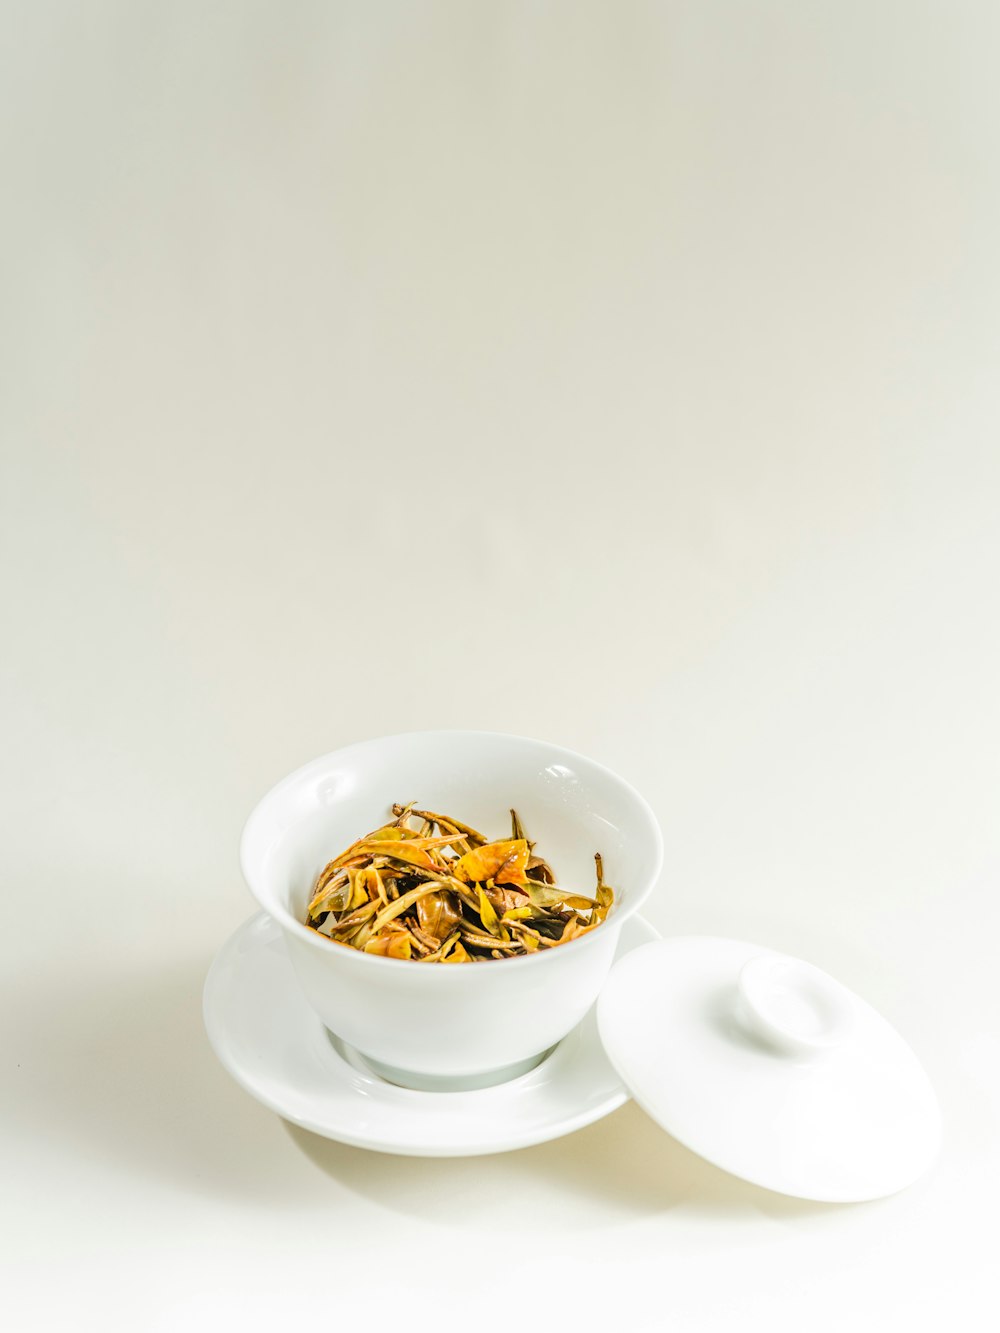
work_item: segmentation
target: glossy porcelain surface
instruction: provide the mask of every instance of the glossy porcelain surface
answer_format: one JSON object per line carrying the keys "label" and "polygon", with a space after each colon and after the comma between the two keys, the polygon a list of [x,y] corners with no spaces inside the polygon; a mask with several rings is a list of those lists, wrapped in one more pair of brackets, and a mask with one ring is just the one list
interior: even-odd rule
{"label": "glossy porcelain surface", "polygon": [[636,1100],[664,1128],[695,1152],[738,1176],[788,1195],[833,1202],[861,1201],[892,1194],[915,1181],[936,1158],[941,1138],[940,1112],[927,1076],[905,1041],[875,1010],[819,968],[747,943],[705,936],[663,940],[631,954],[613,969],[597,1006],[600,1033],[609,1056]]}
{"label": "glossy porcelain surface", "polygon": [[[290,963],[281,930],[266,914],[259,914],[243,924],[220,951],[205,982],[204,1017],[211,1045],[227,1071],[255,1098],[290,1121],[316,1133],[360,1147],[407,1155],[460,1156],[506,1151],[559,1137],[605,1116],[627,1100],[627,1091],[602,1050],[593,1009],[533,1071],[504,1084],[475,1091],[429,1092],[397,1087],[378,1077],[354,1051],[332,1038],[302,993]],[[634,916],[622,929],[618,956],[657,938],[654,929]]]}
{"label": "glossy porcelain surface", "polygon": [[[662,865],[662,838],[649,806],[625,781],[592,760],[544,742],[495,733],[436,731],[386,737],[358,744],[320,758],[284,779],[259,803],[246,824],[241,845],[241,865],[251,892],[283,931],[290,958],[306,996],[328,1028],[367,1057],[393,1069],[396,1080],[422,1087],[430,1080],[474,1083],[490,1077],[499,1080],[552,1047],[580,1021],[595,999],[610,968],[621,928],[650,893]],[[329,943],[301,924],[311,887],[322,865],[358,837],[387,821],[393,801],[416,801],[424,807],[450,813],[498,838],[510,828],[509,806],[517,808],[529,835],[556,869],[560,883],[591,892],[594,884],[593,852],[602,851],[607,879],[617,890],[616,905],[605,925],[576,941],[529,957],[456,966],[431,966],[368,955]]]}

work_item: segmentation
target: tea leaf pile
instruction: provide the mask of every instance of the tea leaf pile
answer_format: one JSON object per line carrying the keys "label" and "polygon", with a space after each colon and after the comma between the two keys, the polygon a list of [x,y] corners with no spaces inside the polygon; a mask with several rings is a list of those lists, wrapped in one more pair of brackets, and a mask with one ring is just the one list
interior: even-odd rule
{"label": "tea leaf pile", "polygon": [[597,884],[593,897],[558,885],[550,864],[535,852],[515,811],[511,810],[511,836],[495,842],[460,820],[411,806],[392,805],[393,820],[357,841],[327,864],[317,879],[307,911],[306,925],[335,943],[391,958],[446,964],[508,958],[550,949],[586,934],[604,922],[614,902],[614,890],[604,882],[601,854],[595,854]]}

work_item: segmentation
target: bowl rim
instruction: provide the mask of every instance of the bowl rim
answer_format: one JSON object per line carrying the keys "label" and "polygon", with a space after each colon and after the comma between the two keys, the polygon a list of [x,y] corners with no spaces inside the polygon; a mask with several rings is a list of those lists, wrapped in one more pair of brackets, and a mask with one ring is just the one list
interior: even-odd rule
{"label": "bowl rim", "polygon": [[[664,857],[663,835],[654,811],[640,792],[617,772],[582,752],[536,737],[482,729],[440,728],[389,733],[350,743],[307,761],[278,780],[256,803],[244,823],[240,840],[240,865],[243,878],[258,905],[286,931],[326,956],[341,959],[349,966],[406,969],[408,975],[417,976],[414,960],[395,959],[351,948],[326,938],[300,921],[281,902],[264,901],[251,870],[248,846],[254,826],[267,806],[313,771],[321,771],[331,760],[374,745],[406,739],[453,737],[495,739],[545,746],[558,756],[583,763],[603,774],[628,794],[644,819],[654,847],[653,868],[644,887],[623,910],[613,910],[602,925],[613,924],[618,929],[642,907],[660,878]],[[515,968],[540,965],[554,955],[566,957],[566,951],[586,949],[602,936],[596,930],[555,948],[510,958],[484,960],[504,964],[504,973]],[[466,976],[480,968],[431,966],[418,969],[421,974]]]}

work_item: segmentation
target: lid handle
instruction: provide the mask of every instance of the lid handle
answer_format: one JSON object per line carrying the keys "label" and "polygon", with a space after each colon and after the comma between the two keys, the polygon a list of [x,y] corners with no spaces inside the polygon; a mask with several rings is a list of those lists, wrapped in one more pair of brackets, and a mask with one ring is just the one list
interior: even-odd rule
{"label": "lid handle", "polygon": [[853,1000],[849,991],[820,969],[799,960],[773,954],[754,957],[741,968],[738,981],[741,1016],[755,1035],[787,1054],[817,1055],[830,1050],[844,1041],[850,1032],[854,1021]]}

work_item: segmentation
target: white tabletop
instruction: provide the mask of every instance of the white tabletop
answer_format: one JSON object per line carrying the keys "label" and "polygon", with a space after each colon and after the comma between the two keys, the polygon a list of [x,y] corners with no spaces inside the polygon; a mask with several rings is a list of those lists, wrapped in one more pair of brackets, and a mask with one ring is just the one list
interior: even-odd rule
{"label": "white tabletop", "polygon": [[[976,1329],[994,1326],[1000,1040],[997,1023],[1000,487],[1000,99],[997,7],[989,3],[690,4],[14,4],[0,45],[3,520],[3,1077],[0,1323],[13,1330],[172,1330],[407,1326],[713,1330]],[[938,1168],[911,1190],[879,1204],[838,1207],[797,1203],[723,1175],[667,1138],[632,1104],[572,1137],[510,1155],[440,1163],[367,1154],[291,1128],[240,1091],[213,1059],[201,1027],[200,986],[213,954],[253,908],[235,863],[242,818],[274,779],[312,756],[370,735],[439,725],[540,734],[616,767],[649,797],[666,833],[667,865],[648,915],[663,933],[731,934],[807,957],[858,990],[905,1033],[937,1084],[948,1137]]]}

